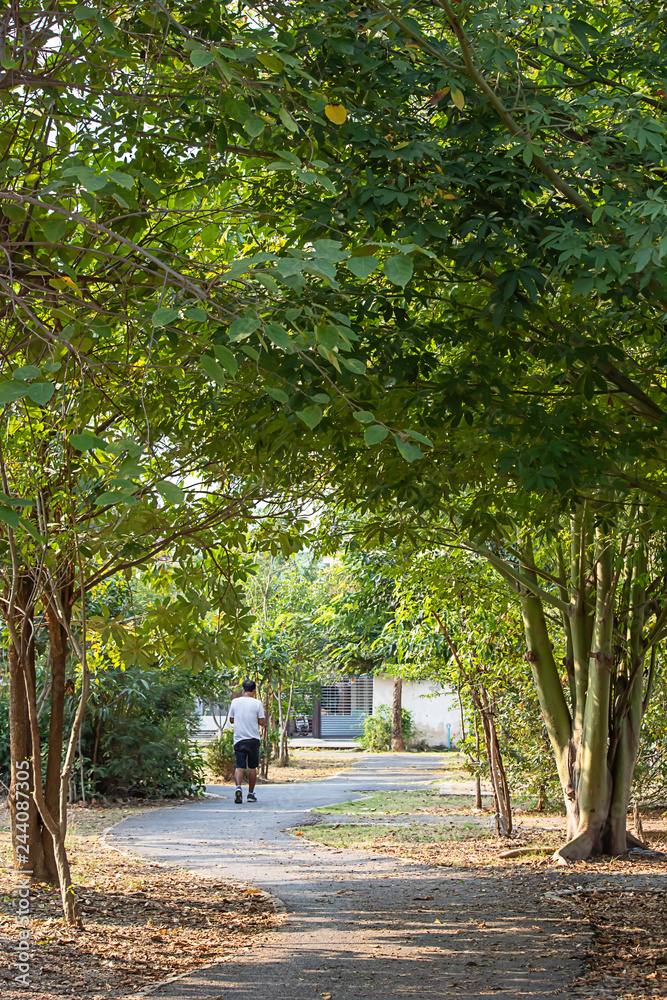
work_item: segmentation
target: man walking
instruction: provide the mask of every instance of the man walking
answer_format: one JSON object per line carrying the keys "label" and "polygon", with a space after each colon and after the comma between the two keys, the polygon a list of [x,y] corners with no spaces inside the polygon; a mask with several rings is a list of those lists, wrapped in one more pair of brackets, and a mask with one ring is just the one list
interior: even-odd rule
{"label": "man walking", "polygon": [[257,802],[254,792],[256,781],[256,770],[259,763],[260,739],[259,725],[266,727],[266,721],[262,702],[255,697],[256,683],[252,680],[244,680],[242,685],[243,691],[242,697],[233,699],[230,706],[229,721],[234,727],[235,777],[236,782],[235,803],[242,804],[242,784],[244,769],[248,767],[248,779],[249,789],[246,801]]}

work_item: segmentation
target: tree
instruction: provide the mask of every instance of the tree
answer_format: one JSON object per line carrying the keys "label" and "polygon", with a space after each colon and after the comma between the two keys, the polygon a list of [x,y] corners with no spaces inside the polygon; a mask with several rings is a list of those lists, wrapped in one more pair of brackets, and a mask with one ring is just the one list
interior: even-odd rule
{"label": "tree", "polygon": [[406,748],[402,730],[402,722],[403,718],[402,705],[402,678],[399,676],[395,676],[393,681],[392,700],[391,729],[391,750],[394,752],[404,752]]}
{"label": "tree", "polygon": [[[337,422],[335,433],[323,422],[317,441],[321,464],[344,485],[343,504],[365,502],[379,513],[374,536],[453,537],[490,562],[522,600],[528,652],[570,814],[569,843],[561,858],[626,849],[625,812],[641,711],[651,688],[651,670],[643,671],[644,654],[663,638],[664,579],[660,567],[665,429],[662,338],[665,276],[659,240],[666,205],[655,179],[664,146],[664,52],[655,39],[656,11],[627,5],[581,7],[584,20],[515,3],[511,19],[494,6],[458,15],[445,1],[434,8],[376,4],[376,16],[333,4],[318,13],[306,5],[280,8],[281,16],[292,23],[322,86],[332,77],[342,123],[319,132],[322,149],[336,148],[347,183],[345,191],[318,210],[323,227],[336,219],[346,243],[365,238],[375,252],[370,288],[351,318],[372,377],[355,388],[359,429],[333,404],[324,416]],[[573,684],[561,685],[545,617],[545,608],[561,616],[563,647],[573,651]],[[361,434],[370,447],[380,442],[371,478],[363,475]],[[405,253],[386,256],[382,243],[389,232]],[[595,619],[591,641],[575,647]],[[419,467],[401,465],[393,447]]]}

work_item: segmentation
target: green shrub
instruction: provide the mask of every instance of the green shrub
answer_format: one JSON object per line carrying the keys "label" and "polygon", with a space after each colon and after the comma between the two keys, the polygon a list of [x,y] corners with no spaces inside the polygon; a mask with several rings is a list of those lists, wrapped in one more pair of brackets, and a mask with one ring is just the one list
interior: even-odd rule
{"label": "green shrub", "polygon": [[205,751],[205,761],[213,775],[226,781],[232,780],[234,776],[235,762],[233,743],[233,731],[226,730],[208,744]]}
{"label": "green shrub", "polygon": [[135,664],[123,670],[114,667],[96,672],[92,678],[91,695],[82,736],[82,745],[87,794],[121,795],[166,798],[200,794],[204,789],[203,757],[194,737],[198,724],[188,678],[174,668],[144,667]]}
{"label": "green shrub", "polygon": [[[385,751],[391,748],[391,711],[388,705],[381,705],[375,710],[374,714],[365,720],[364,733],[360,741],[361,745],[366,749],[374,751]],[[402,734],[407,749],[416,739],[418,732],[414,724],[411,713],[403,708],[402,715]]]}
{"label": "green shrub", "polygon": [[[205,753],[205,761],[213,775],[226,781],[230,781],[234,778],[235,764],[235,758],[233,746],[233,730],[226,730],[208,744]],[[262,739],[260,745],[260,761],[265,758],[267,750],[266,740]]]}

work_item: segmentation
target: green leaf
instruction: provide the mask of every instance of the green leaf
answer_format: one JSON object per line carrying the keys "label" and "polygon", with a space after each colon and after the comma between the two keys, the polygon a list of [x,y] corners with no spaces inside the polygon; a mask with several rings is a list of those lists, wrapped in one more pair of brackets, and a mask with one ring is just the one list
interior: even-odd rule
{"label": "green leaf", "polygon": [[68,224],[67,220],[59,216],[51,216],[42,224],[42,228],[46,241],[50,243],[59,243],[65,235],[67,230]]}
{"label": "green leaf", "polygon": [[28,397],[40,406],[46,405],[53,395],[55,391],[55,386],[50,382],[38,382],[31,384],[28,390]]}
{"label": "green leaf", "polygon": [[102,493],[95,501],[95,505],[100,506],[113,505],[126,502],[133,499],[129,493],[123,491],[113,490]]}
{"label": "green leaf", "polygon": [[292,354],[295,349],[292,339],[284,328],[274,323],[268,323],[265,328],[265,333],[273,343]]}
{"label": "green leaf", "polygon": [[430,447],[434,447],[432,441],[420,433],[415,431],[410,430],[405,432],[408,436],[417,441],[425,445]]}
{"label": "green leaf", "polygon": [[107,186],[108,182],[106,178],[102,176],[89,173],[80,173],[79,178],[81,184],[85,190],[94,193],[101,190]]}
{"label": "green leaf", "polygon": [[4,505],[0,504],[0,521],[8,524],[13,528],[17,528],[19,524],[19,516],[18,512]]}
{"label": "green leaf", "polygon": [[35,501],[22,498],[11,497],[0,490],[0,501],[7,506],[14,507],[35,507]]}
{"label": "green leaf", "polygon": [[400,253],[390,257],[385,261],[384,272],[389,281],[404,288],[413,275],[413,261],[412,257]]}
{"label": "green leaf", "polygon": [[215,130],[215,140],[218,151],[222,154],[226,151],[228,144],[228,136],[224,124],[219,124]]}
{"label": "green leaf", "polygon": [[29,380],[41,377],[42,373],[39,367],[32,365],[28,365],[14,370],[12,374],[12,378],[19,380]]}
{"label": "green leaf", "polygon": [[323,413],[320,407],[313,405],[314,406],[309,406],[300,411],[298,411],[296,415],[312,430],[320,423],[323,417]]}
{"label": "green leaf", "polygon": [[161,307],[152,314],[152,322],[154,327],[164,327],[178,319],[179,315],[178,311],[168,307]]}
{"label": "green leaf", "polygon": [[73,13],[76,20],[79,21],[95,17],[97,13],[93,8],[80,4],[74,8]]}
{"label": "green leaf", "polygon": [[367,423],[372,422],[375,418],[373,413],[369,411],[362,410],[353,412],[353,418],[362,423]]}
{"label": "green leaf", "polygon": [[113,179],[118,184],[126,189],[131,189],[134,184],[134,177],[121,171],[114,170],[109,172],[109,177]]}
{"label": "green leaf", "polygon": [[19,400],[23,398],[27,395],[29,387],[27,383],[22,383],[17,381],[9,380],[0,385],[0,405]]}
{"label": "green leaf", "polygon": [[190,308],[185,310],[184,314],[186,318],[199,322],[203,322],[207,319],[207,315],[205,311],[199,308]]}
{"label": "green leaf", "polygon": [[366,372],[366,367],[363,361],[353,358],[347,358],[339,353],[338,357],[339,361],[349,370],[355,374],[360,375],[364,375]]}
{"label": "green leaf", "polygon": [[76,449],[81,452],[95,448],[102,450],[108,450],[107,442],[102,439],[91,432],[87,431],[71,434],[69,438],[69,443]]}
{"label": "green leaf", "polygon": [[203,355],[200,359],[200,365],[203,371],[212,378],[214,379],[219,386],[224,386],[226,381],[224,371],[216,361],[208,355]]}
{"label": "green leaf", "polygon": [[387,437],[389,432],[387,428],[378,424],[374,424],[366,429],[364,433],[364,441],[369,446],[375,445],[380,443]]}
{"label": "green leaf", "polygon": [[249,118],[243,125],[244,130],[253,138],[261,135],[265,127],[265,123],[262,119],[256,118]]}
{"label": "green leaf", "polygon": [[181,504],[185,502],[185,492],[177,485],[168,481],[161,481],[156,484],[156,489],[164,498],[168,503]]}
{"label": "green leaf", "polygon": [[46,540],[41,535],[33,523],[25,517],[20,517],[19,520],[20,526],[25,530],[37,541],[44,544]]}
{"label": "green leaf", "polygon": [[373,256],[361,256],[354,257],[347,261],[347,267],[355,276],[362,279],[366,278],[378,268],[379,262],[377,258]]}
{"label": "green leaf", "polygon": [[213,224],[209,224],[202,229],[201,238],[204,245],[209,248],[218,243],[221,235],[219,226]]}
{"label": "green leaf", "polygon": [[10,204],[5,203],[3,206],[3,213],[12,221],[18,223],[22,222],[26,217],[26,211],[21,206],[9,203]]}
{"label": "green leaf", "polygon": [[237,99],[233,99],[225,103],[224,109],[227,115],[235,121],[242,123],[252,116],[252,112],[248,105],[243,101]]}
{"label": "green leaf", "polygon": [[249,336],[258,329],[261,324],[259,319],[255,314],[249,313],[231,322],[229,329],[229,338],[231,342],[235,342],[244,339]]}
{"label": "green leaf", "polygon": [[287,394],[283,390],[276,388],[266,386],[266,392],[274,399],[279,402],[284,404],[288,402],[289,398]]}
{"label": "green leaf", "polygon": [[412,445],[409,441],[404,441],[396,434],[394,437],[399,452],[406,461],[411,462],[423,457],[423,453],[417,445]]}
{"label": "green leaf", "polygon": [[225,346],[217,344],[213,348],[216,357],[224,367],[229,374],[233,377],[238,373],[238,361],[232,352]]}
{"label": "green leaf", "polygon": [[296,132],[298,129],[298,125],[290,113],[286,109],[281,107],[279,110],[279,117],[283,125],[291,132]]}
{"label": "green leaf", "polygon": [[211,51],[200,48],[192,50],[190,57],[191,62],[194,67],[199,68],[205,67],[211,64],[215,58],[215,54]]}

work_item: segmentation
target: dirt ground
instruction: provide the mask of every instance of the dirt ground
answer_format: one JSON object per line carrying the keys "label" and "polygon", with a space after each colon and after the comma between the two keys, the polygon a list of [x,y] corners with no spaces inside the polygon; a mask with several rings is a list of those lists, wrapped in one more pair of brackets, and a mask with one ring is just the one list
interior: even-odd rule
{"label": "dirt ground", "polygon": [[[272,899],[253,887],[208,878],[119,854],[103,844],[102,831],[126,816],[166,803],[112,808],[72,806],[69,849],[75,884],[85,928],[81,934],[64,926],[59,892],[45,883],[30,888],[31,982],[26,994],[33,1000],[60,1000],[66,996],[95,1000],[124,997],[152,984],[250,946],[253,938],[264,934],[279,922]],[[17,936],[17,888],[24,881],[7,869],[10,858],[6,805],[0,817],[3,821],[0,833],[0,940],[5,957],[0,970],[0,998],[14,1000],[24,994],[14,980]],[[63,968],[67,969],[66,983],[63,979]]]}
{"label": "dirt ground", "polygon": [[[289,767],[279,767],[274,763],[270,764],[268,779],[258,779],[258,784],[275,784],[319,780],[332,777],[342,769],[364,756],[366,751],[346,750],[293,749],[290,753]],[[209,770],[205,772],[207,784],[230,783]]]}

